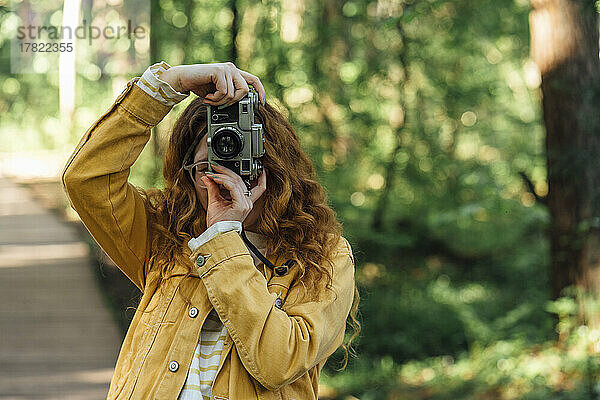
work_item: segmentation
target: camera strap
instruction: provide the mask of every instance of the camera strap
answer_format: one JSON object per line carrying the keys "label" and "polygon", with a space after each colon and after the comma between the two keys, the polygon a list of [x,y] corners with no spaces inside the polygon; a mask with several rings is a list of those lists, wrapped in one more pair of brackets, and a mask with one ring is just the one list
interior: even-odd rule
{"label": "camera strap", "polygon": [[259,250],[254,246],[246,236],[243,226],[240,234],[244,242],[247,246],[259,259],[265,265],[273,270],[278,276],[282,276],[286,274],[290,268],[294,265],[295,261],[293,260],[288,260],[281,266],[276,266],[263,256]]}

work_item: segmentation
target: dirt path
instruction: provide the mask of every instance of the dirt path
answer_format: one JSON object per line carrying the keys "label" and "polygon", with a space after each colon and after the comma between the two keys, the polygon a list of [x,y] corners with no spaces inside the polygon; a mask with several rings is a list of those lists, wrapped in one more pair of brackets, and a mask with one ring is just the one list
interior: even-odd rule
{"label": "dirt path", "polygon": [[121,337],[116,324],[103,303],[88,255],[88,247],[78,237],[74,229],[61,222],[57,216],[44,209],[31,199],[29,192],[6,179],[0,178],[0,399],[105,399],[112,372],[121,343]]}

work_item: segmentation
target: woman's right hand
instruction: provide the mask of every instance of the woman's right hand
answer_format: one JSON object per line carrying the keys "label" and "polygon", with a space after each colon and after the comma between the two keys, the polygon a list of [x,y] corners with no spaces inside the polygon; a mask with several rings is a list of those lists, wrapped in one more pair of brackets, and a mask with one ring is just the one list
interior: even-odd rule
{"label": "woman's right hand", "polygon": [[[248,189],[240,176],[228,168],[217,164],[212,164],[216,173],[210,173],[200,178],[207,188],[208,194],[208,203],[206,213],[206,226],[209,227],[215,223],[221,221],[235,221],[244,222],[252,210],[254,205],[266,190],[267,180],[267,174],[266,169],[263,169],[256,186],[249,190]],[[229,199],[222,196],[218,185],[222,185],[229,194]],[[249,195],[245,194],[249,191]]]}
{"label": "woman's right hand", "polygon": [[199,64],[173,66],[161,74],[160,79],[168,83],[176,90],[180,92],[185,92],[190,91],[203,98],[205,103],[211,105],[216,106],[224,104],[230,105],[242,99],[249,91],[248,83],[252,85],[258,93],[260,101],[264,106],[265,100],[265,90],[259,78],[245,71],[239,69],[231,62],[225,63]]}

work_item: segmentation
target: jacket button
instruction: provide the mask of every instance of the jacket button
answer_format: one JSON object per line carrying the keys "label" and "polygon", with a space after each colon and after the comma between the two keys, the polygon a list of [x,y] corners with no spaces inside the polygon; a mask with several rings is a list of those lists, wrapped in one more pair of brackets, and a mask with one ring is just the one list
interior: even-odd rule
{"label": "jacket button", "polygon": [[179,366],[178,362],[176,361],[171,361],[168,366],[168,367],[171,372],[176,372],[178,370]]}
{"label": "jacket button", "polygon": [[191,318],[195,318],[198,314],[198,309],[195,307],[191,307],[188,312],[189,317]]}
{"label": "jacket button", "polygon": [[279,308],[280,309],[282,308],[283,302],[281,298],[277,298],[275,302],[275,307]]}
{"label": "jacket button", "polygon": [[198,267],[202,267],[205,263],[206,261],[206,257],[202,255],[199,255],[196,260],[196,264]]}

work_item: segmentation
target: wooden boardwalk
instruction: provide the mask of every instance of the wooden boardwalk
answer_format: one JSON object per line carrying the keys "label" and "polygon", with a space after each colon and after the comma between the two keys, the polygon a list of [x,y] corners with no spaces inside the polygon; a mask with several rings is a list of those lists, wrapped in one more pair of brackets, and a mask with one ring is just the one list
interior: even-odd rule
{"label": "wooden boardwalk", "polygon": [[117,326],[102,300],[88,253],[88,246],[82,242],[74,229],[34,202],[28,191],[0,176],[0,400],[17,399],[105,399],[113,369],[121,343],[121,336]]}

